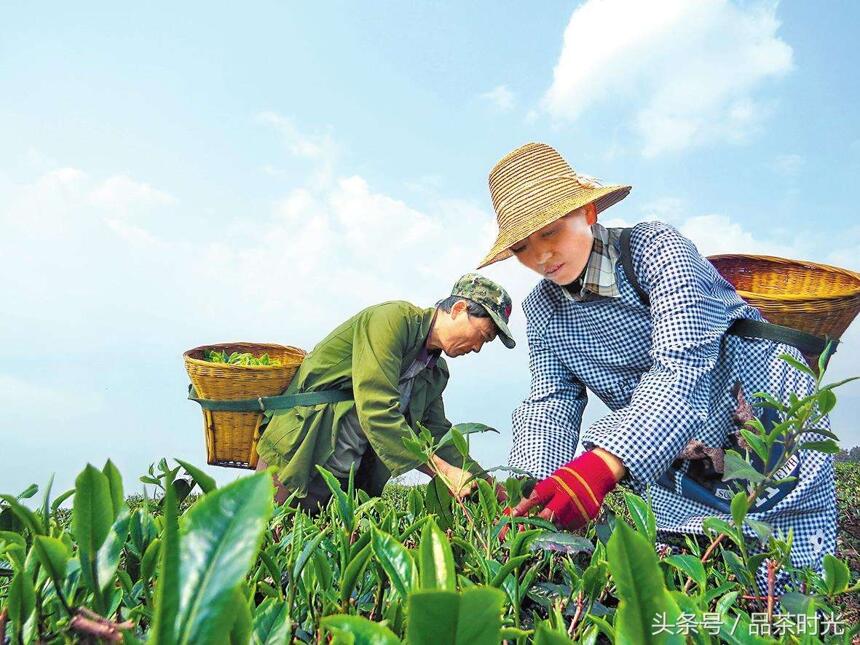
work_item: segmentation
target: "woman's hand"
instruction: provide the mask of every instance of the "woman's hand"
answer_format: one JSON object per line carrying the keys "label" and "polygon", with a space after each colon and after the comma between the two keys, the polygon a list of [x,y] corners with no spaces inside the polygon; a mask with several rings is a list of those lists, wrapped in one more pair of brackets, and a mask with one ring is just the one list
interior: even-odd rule
{"label": "woman's hand", "polygon": [[[598,449],[584,453],[555,471],[550,477],[538,482],[530,496],[520,501],[511,512],[512,517],[526,516],[532,508],[541,508],[538,517],[551,521],[560,528],[579,528],[596,518],[606,494],[613,489],[624,473],[623,464],[611,454]],[[507,526],[500,534],[500,540],[505,537]]]}

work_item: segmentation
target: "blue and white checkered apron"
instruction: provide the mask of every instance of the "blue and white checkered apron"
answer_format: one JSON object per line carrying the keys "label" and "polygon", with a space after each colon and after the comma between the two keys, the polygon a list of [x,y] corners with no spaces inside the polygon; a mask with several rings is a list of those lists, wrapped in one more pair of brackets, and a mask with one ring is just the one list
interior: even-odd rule
{"label": "blue and white checkered apron", "polygon": [[[739,382],[747,394],[765,390],[786,403],[791,392],[802,397],[814,391],[814,381],[778,358],[783,352],[803,361],[796,348],[762,339],[753,339],[724,334],[731,322],[739,318],[762,319],[758,311],[746,304],[689,241],[671,226],[656,221],[635,225],[631,238],[632,263],[639,282],[650,297],[650,309],[641,303],[618,261],[614,273],[620,293],[618,298],[598,298],[579,302],[566,297],[559,286],[543,279],[524,301],[530,357],[531,387],[528,397],[513,413],[513,445],[509,463],[544,478],[575,455],[588,390],[601,399],[612,411],[583,431],[583,448],[601,447],[621,459],[629,472],[623,483],[643,494],[647,487],[660,531],[702,533],[702,519],[711,516],[731,518],[655,483],[692,438],[711,446],[725,446],[735,427],[731,419],[736,402],[732,395],[732,384]],[[777,533],[793,530],[792,564],[820,569],[823,554],[835,551],[836,505],[832,456],[801,450],[798,481],[793,490],[768,511],[750,514],[751,518],[771,524]],[[824,437],[812,434],[806,440],[819,440]],[[820,427],[830,428],[826,417]]]}

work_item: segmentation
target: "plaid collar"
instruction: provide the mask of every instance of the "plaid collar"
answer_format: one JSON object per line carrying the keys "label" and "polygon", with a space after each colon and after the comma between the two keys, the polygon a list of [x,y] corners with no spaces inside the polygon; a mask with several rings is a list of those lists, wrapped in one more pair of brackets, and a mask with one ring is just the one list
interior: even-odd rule
{"label": "plaid collar", "polygon": [[575,301],[591,300],[602,297],[619,297],[619,291],[616,283],[614,270],[619,256],[617,249],[616,242],[620,235],[621,229],[608,229],[596,222],[591,227],[593,238],[593,246],[587,263],[582,275],[572,283],[564,286],[562,290],[566,297]]}

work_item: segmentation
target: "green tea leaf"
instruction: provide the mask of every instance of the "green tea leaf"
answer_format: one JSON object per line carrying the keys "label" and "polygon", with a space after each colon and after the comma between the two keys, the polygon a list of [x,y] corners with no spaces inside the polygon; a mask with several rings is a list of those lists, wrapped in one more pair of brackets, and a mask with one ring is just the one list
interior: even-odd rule
{"label": "green tea leaf", "polygon": [[424,504],[427,513],[435,515],[438,526],[444,531],[452,527],[454,519],[451,508],[453,498],[446,484],[438,477],[433,477],[427,485]]}
{"label": "green tea leaf", "polygon": [[102,469],[108,481],[112,505],[112,521],[115,521],[119,514],[121,509],[125,506],[125,500],[123,492],[122,476],[117,468],[109,458]]}
{"label": "green tea leaf", "polygon": [[[542,538],[546,538],[545,545],[551,543],[555,546],[560,546],[565,549],[569,547],[576,547],[576,541],[569,541],[569,538],[577,537],[566,533],[557,533],[555,525],[549,524],[553,532],[549,533],[536,529],[530,529],[523,531],[517,531],[515,535],[509,539],[510,544],[510,549],[509,554],[511,558],[518,557],[525,554],[534,542]],[[511,518],[518,520],[523,519],[545,521],[540,518]]]}
{"label": "green tea leaf", "polygon": [[733,450],[725,450],[725,456],[723,481],[728,481],[733,479],[746,480],[753,483],[757,483],[764,480],[764,476],[753,468],[740,454]]}
{"label": "green tea leaf", "polygon": [[490,583],[490,586],[500,588],[507,580],[509,575],[516,569],[526,562],[532,556],[526,555],[511,557],[507,562],[504,563],[494,575]]}
{"label": "green tea leaf", "polygon": [[372,545],[368,542],[349,562],[340,580],[341,588],[340,598],[341,602],[348,600],[352,595],[354,589],[369,562],[372,551]]}
{"label": "green tea leaf", "polygon": [[453,426],[450,430],[452,441],[455,447],[463,457],[468,457],[469,453],[468,445],[464,436],[462,433]]}
{"label": "green tea leaf", "polygon": [[714,611],[722,616],[726,614],[730,608],[734,605],[740,593],[739,591],[732,591],[721,597],[719,601],[717,601]]}
{"label": "green tea leaf", "polygon": [[744,492],[738,492],[733,496],[731,503],[731,511],[735,526],[739,529],[743,526],[743,522],[748,510],[748,503],[747,494]]}
{"label": "green tea leaf", "polygon": [[257,607],[254,618],[252,641],[253,645],[282,645],[288,642],[291,636],[289,616],[288,611],[289,607],[286,603],[278,601],[272,598],[268,598]]}
{"label": "green tea leaf", "polygon": [[72,531],[78,544],[82,578],[88,589],[96,595],[98,611],[104,612],[108,609],[102,602],[96,567],[96,560],[98,551],[109,534],[113,521],[113,504],[108,477],[89,463],[76,479],[76,492],[72,515]]}
{"label": "green tea leaf", "polygon": [[408,611],[407,642],[411,645],[434,645],[438,643],[448,643],[452,645],[456,644],[456,633],[459,616],[460,598],[458,593],[439,590],[422,590],[410,594],[408,601]]}
{"label": "green tea leaf", "polygon": [[[752,574],[738,554],[728,549],[722,551],[723,558],[731,571],[743,585],[754,588],[755,582]],[[755,567],[751,567],[752,571],[755,572]]]}
{"label": "green tea leaf", "polygon": [[229,605],[233,589],[242,581],[255,560],[266,527],[272,513],[273,487],[271,476],[265,471],[240,479],[207,495],[200,501],[191,507],[184,517],[180,547],[181,560],[180,573],[180,608],[178,617],[177,638],[178,643],[209,642],[222,635],[229,627]]}
{"label": "green tea leaf", "polygon": [[780,601],[781,609],[786,612],[791,614],[808,616],[814,611],[817,604],[814,597],[797,592],[788,592],[781,597]]}
{"label": "green tea leaf", "polygon": [[759,436],[747,429],[741,429],[739,432],[749,445],[755,454],[765,463],[768,461],[768,451],[764,441]]}
{"label": "green tea leaf", "polygon": [[669,565],[677,569],[697,583],[701,592],[706,589],[706,575],[704,567],[698,557],[691,555],[671,555],[662,560]]}
{"label": "green tea leaf", "polygon": [[747,517],[745,520],[745,524],[752,528],[761,543],[766,544],[773,532],[773,527],[767,523]]}
{"label": "green tea leaf", "polygon": [[231,598],[231,605],[227,611],[233,615],[233,623],[229,633],[229,641],[231,645],[247,645],[250,641],[252,633],[252,617],[248,599],[246,585],[242,583],[233,590]]}
{"label": "green tea leaf", "polygon": [[[25,570],[19,570],[14,575],[8,590],[7,603],[9,616],[16,625],[16,630],[19,635],[23,634],[25,625],[34,611],[36,599],[34,585],[30,573]],[[21,641],[25,640],[21,637]]]}
{"label": "green tea leaf", "polygon": [[153,645],[173,645],[176,641],[176,620],[178,615],[180,599],[180,536],[178,522],[178,512],[175,491],[170,482],[170,476],[164,475],[165,496],[162,505],[164,513],[164,528],[161,539],[159,571],[155,600],[155,612],[152,629],[149,634],[149,642]]}
{"label": "green tea leaf", "polygon": [[534,644],[537,645],[571,645],[572,641],[565,635],[553,630],[545,625],[541,625],[536,629]]}
{"label": "green tea leaf", "polygon": [[41,506],[41,517],[43,526],[48,527],[50,526],[50,495],[54,480],[54,474],[52,474],[44,491]]}
{"label": "green tea leaf", "polygon": [[829,359],[836,349],[836,344],[832,340],[828,340],[824,350],[820,353],[817,363],[819,375],[824,375]]}
{"label": "green tea leaf", "polygon": [[719,534],[724,534],[737,544],[738,540],[738,531],[731,525],[723,519],[715,517],[708,517],[703,520],[702,525],[706,531],[712,531]]}
{"label": "green tea leaf", "polygon": [[609,573],[607,563],[603,560],[589,566],[584,572],[582,578],[582,590],[587,599],[596,600],[606,587]]}
{"label": "green tea leaf", "polygon": [[440,643],[455,645],[498,645],[500,638],[502,605],[504,601],[504,594],[496,589],[475,586],[467,589],[461,593],[439,590],[421,590],[409,595],[408,610],[407,642],[411,645],[436,645]]}
{"label": "green tea leaf", "polygon": [[407,549],[395,538],[373,526],[371,542],[373,554],[385,572],[393,587],[404,600],[411,591],[419,586],[418,573],[413,558]]}
{"label": "green tea leaf", "polygon": [[594,549],[594,545],[587,538],[569,533],[564,532],[540,533],[528,546],[530,551],[540,550],[551,551],[571,555],[582,552],[591,553]]}
{"label": "green tea leaf", "polygon": [[[9,513],[10,518],[13,516],[34,535],[41,535],[45,534],[45,530],[39,515],[19,503],[17,499],[13,495],[0,494],[0,500],[4,501],[8,504],[8,508],[3,510],[3,514]],[[0,528],[12,530],[16,528],[11,522],[8,526],[0,525]]]}
{"label": "green tea leaf", "polygon": [[303,570],[317,548],[326,535],[329,529],[327,528],[318,533],[315,537],[304,545],[304,547],[298,557],[292,571],[292,578],[295,582],[301,575]]}
{"label": "green tea leaf", "polygon": [[102,594],[107,595],[109,588],[113,585],[115,574],[119,565],[121,554],[128,535],[130,519],[128,509],[123,503],[121,510],[108,535],[97,554],[96,561],[96,580]]}
{"label": "green tea leaf", "polygon": [[831,440],[827,440],[825,441],[819,441],[805,442],[801,444],[802,449],[807,450],[812,450],[828,454],[838,454],[840,451],[839,445],[835,442]]}
{"label": "green tea leaf", "polygon": [[835,393],[831,390],[821,390],[818,395],[818,410],[820,414],[828,414],[835,406],[837,401]]}
{"label": "green tea leaf", "polygon": [[649,503],[641,497],[633,493],[625,492],[624,497],[625,501],[637,530],[645,535],[652,542],[656,540],[656,522],[655,517]]}
{"label": "green tea leaf", "polygon": [[625,522],[617,522],[615,531],[607,544],[607,555],[609,568],[616,585],[619,602],[614,625],[619,642],[644,643],[684,643],[683,635],[662,633],[654,636],[653,623],[655,616],[663,616],[672,623],[676,622],[680,609],[667,592],[653,544],[643,534],[634,532]]}
{"label": "green tea leaf", "polygon": [[337,508],[341,521],[348,532],[353,532],[355,521],[354,504],[352,499],[342,490],[341,485],[337,478],[324,468],[317,464],[316,468],[323,478],[326,485],[331,492],[334,499],[336,500]]}
{"label": "green tea leaf", "polygon": [[494,489],[485,479],[477,479],[478,494],[480,506],[484,521],[491,523],[498,517],[500,510]]}
{"label": "green tea leaf", "polygon": [[454,428],[463,435],[467,435],[475,433],[480,433],[493,432],[497,434],[501,434],[498,430],[492,427],[482,423],[469,422],[467,423],[462,423],[454,425],[453,428]]}
{"label": "green tea leaf", "polygon": [[414,458],[422,463],[427,462],[427,456],[425,453],[423,445],[418,439],[410,436],[406,436],[401,439],[403,444]]}
{"label": "green tea leaf", "polygon": [[198,485],[204,494],[205,494],[217,489],[216,483],[214,479],[199,468],[187,462],[177,458],[174,458],[177,463],[179,463]]}
{"label": "green tea leaf", "polygon": [[452,551],[447,539],[431,517],[424,525],[419,546],[419,566],[420,588],[425,589],[438,589],[456,591],[456,574]]}
{"label": "green tea leaf", "polygon": [[[397,637],[389,628],[360,616],[342,615],[332,615],[324,618],[320,621],[320,626],[335,636],[335,643],[339,642],[344,643],[348,642],[357,645],[400,645],[401,641]],[[351,638],[338,641],[337,636],[349,635]]]}
{"label": "green tea leaf", "polygon": [[790,355],[786,353],[782,354],[778,357],[793,367],[797,370],[810,376],[815,378],[815,374],[812,370],[807,364],[796,359]]}
{"label": "green tea leaf", "polygon": [[833,595],[845,591],[849,585],[850,579],[850,571],[847,565],[832,555],[826,553],[823,560],[824,576],[828,595]]}
{"label": "green tea leaf", "polygon": [[141,579],[145,581],[151,579],[158,563],[158,558],[160,553],[161,541],[158,537],[150,542],[145,551],[141,561],[140,572],[141,570]]}
{"label": "green tea leaf", "polygon": [[501,617],[503,609],[504,594],[498,590],[486,587],[472,587],[465,590],[460,594],[459,611],[459,616],[456,633],[456,644],[461,645],[495,645],[500,641],[499,634],[502,623]]}
{"label": "green tea leaf", "polygon": [[61,588],[65,580],[66,568],[70,555],[69,549],[60,539],[46,536],[36,536],[33,543],[36,556],[54,583],[57,588]]}
{"label": "green tea leaf", "polygon": [[34,483],[29,486],[17,496],[18,500],[31,498],[37,493],[39,489],[37,484]]}

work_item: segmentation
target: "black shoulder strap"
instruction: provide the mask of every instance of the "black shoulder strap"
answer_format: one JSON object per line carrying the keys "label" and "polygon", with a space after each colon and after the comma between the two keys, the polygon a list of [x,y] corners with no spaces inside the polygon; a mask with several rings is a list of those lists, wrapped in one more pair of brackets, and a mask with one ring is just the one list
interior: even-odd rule
{"label": "black shoulder strap", "polygon": [[647,293],[643,290],[636,277],[633,266],[630,238],[632,232],[632,228],[624,228],[621,234],[620,243],[621,261],[624,272],[628,280],[638,294],[640,300],[645,307],[650,307],[650,299]]}
{"label": "black shoulder strap", "polygon": [[789,345],[799,349],[804,355],[815,356],[822,354],[830,342],[830,349],[825,361],[829,361],[830,356],[835,353],[839,340],[823,338],[795,329],[771,323],[747,319],[735,319],[726,332],[733,335],[755,338],[761,338]]}

